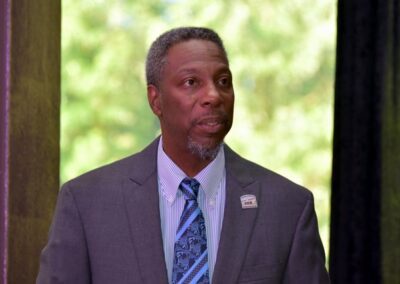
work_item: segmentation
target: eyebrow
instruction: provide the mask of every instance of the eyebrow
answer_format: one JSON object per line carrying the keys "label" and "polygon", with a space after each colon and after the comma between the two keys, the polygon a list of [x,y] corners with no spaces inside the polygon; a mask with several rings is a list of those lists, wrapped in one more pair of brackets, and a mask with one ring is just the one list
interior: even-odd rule
{"label": "eyebrow", "polygon": [[[198,72],[198,69],[196,68],[185,68],[180,70],[176,73],[179,75],[179,74],[196,73]],[[225,67],[218,68],[216,73],[228,73],[231,77],[232,75],[232,73],[229,67],[230,66],[225,66]]]}

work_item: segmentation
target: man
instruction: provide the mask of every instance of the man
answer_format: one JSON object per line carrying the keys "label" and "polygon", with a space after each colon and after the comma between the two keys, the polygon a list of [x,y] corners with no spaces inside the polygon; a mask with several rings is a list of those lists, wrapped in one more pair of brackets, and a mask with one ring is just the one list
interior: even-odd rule
{"label": "man", "polygon": [[153,112],[159,118],[162,135],[140,153],[88,173],[65,184],[60,193],[48,243],[42,253],[40,270],[37,283],[225,283],[329,283],[324,254],[318,231],[312,195],[309,191],[272,172],[241,158],[222,142],[231,127],[233,116],[234,94],[228,59],[221,40],[214,31],[203,28],[177,28],[162,35],[152,44],[147,58],[146,67],[148,101]]}

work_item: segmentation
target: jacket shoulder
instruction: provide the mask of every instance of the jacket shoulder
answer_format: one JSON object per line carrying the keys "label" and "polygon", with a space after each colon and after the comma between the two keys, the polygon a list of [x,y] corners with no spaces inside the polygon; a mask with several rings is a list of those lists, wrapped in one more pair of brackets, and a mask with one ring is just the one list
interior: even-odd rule
{"label": "jacket shoulder", "polygon": [[242,157],[238,154],[228,147],[225,146],[227,174],[229,174],[240,183],[243,185],[255,182],[259,182],[263,190],[264,190],[284,196],[289,195],[292,197],[297,197],[301,199],[308,199],[312,197],[312,195],[310,191],[304,187],[277,173]]}
{"label": "jacket shoulder", "polygon": [[65,185],[72,187],[80,187],[89,185],[93,186],[97,185],[122,182],[122,180],[131,178],[141,180],[145,179],[156,171],[157,149],[158,143],[158,139],[156,139],[142,151],[111,163],[92,170],[81,175],[69,181]]}

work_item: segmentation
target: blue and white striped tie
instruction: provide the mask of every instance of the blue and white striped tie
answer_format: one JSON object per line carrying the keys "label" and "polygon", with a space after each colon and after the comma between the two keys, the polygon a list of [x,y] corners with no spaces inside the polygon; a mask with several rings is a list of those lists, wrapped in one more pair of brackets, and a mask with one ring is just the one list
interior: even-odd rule
{"label": "blue and white striped tie", "polygon": [[200,184],[196,179],[185,178],[180,184],[179,189],[183,192],[185,200],[185,205],[176,234],[174,252],[175,253],[173,266],[172,279],[172,284],[187,284],[191,283],[204,284],[209,284],[209,277],[208,258],[207,245],[206,230],[204,218],[197,201],[198,192]]}

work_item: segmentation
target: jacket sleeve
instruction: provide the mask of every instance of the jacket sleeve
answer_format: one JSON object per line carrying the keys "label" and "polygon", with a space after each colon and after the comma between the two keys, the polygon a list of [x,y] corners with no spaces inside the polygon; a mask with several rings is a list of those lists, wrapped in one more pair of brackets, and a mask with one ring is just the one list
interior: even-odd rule
{"label": "jacket sleeve", "polygon": [[330,283],[329,277],[325,265],[325,255],[321,240],[319,235],[316,214],[314,208],[313,196],[310,193],[309,197],[298,221],[292,243],[284,277],[283,283],[287,284],[291,283],[302,284],[321,284]]}
{"label": "jacket sleeve", "polygon": [[38,284],[71,283],[78,284],[91,283],[90,271],[90,267],[84,229],[77,205],[72,192],[67,183],[60,191],[52,224],[50,228],[48,242],[41,254],[39,272],[36,283]]}

